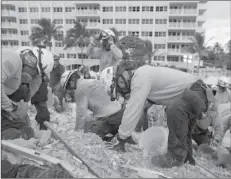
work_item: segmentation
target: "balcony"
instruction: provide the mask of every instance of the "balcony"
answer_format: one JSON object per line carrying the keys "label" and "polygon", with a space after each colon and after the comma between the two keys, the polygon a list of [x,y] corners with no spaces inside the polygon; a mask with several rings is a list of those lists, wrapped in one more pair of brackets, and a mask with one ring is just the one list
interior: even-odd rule
{"label": "balcony", "polygon": [[81,16],[91,17],[94,16],[100,16],[100,11],[98,10],[77,10],[76,13],[76,15]]}
{"label": "balcony", "polygon": [[7,16],[14,17],[18,16],[16,12],[17,11],[3,9],[1,12],[2,12],[2,16]]}
{"label": "balcony", "polygon": [[169,16],[197,16],[198,12],[197,13],[197,9],[170,9],[169,14]]}
{"label": "balcony", "polygon": [[100,27],[100,23],[94,23],[88,22],[86,28],[93,29],[99,29]]}
{"label": "balcony", "polygon": [[182,23],[184,22],[179,23],[175,23],[169,22],[169,29],[182,29],[180,30],[185,29],[195,29],[196,27],[196,23]]}
{"label": "balcony", "polygon": [[17,40],[18,38],[18,34],[1,34],[2,40]]}
{"label": "balcony", "polygon": [[173,42],[186,43],[190,43],[191,42],[190,37],[192,36],[168,36],[168,42]]}
{"label": "balcony", "polygon": [[[1,24],[2,28],[11,28],[18,29],[18,26],[16,22],[2,22]],[[27,24],[26,23],[26,25],[27,25]]]}

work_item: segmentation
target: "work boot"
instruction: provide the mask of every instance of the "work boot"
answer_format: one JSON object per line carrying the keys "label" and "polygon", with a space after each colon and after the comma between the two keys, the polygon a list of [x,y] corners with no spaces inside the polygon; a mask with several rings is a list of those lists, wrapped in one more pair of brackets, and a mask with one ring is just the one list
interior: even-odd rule
{"label": "work boot", "polygon": [[117,151],[118,152],[126,152],[125,147],[126,140],[121,139],[118,135],[117,139],[116,144],[115,143],[112,149],[113,150]]}
{"label": "work boot", "polygon": [[183,165],[185,163],[183,162],[178,161],[172,157],[168,154],[159,154],[161,155],[156,155],[151,158],[151,162],[154,166],[162,168],[171,168],[175,166],[179,166],[178,167]]}

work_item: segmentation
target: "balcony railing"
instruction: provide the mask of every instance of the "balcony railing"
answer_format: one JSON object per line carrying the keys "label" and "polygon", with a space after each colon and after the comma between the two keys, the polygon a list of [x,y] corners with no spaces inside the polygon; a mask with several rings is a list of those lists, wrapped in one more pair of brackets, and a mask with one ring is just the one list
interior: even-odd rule
{"label": "balcony railing", "polygon": [[169,13],[171,14],[169,15],[197,15],[197,9],[170,9]]}
{"label": "balcony railing", "polygon": [[179,23],[171,23],[170,21],[169,26],[169,28],[196,28],[196,23],[181,23],[183,22]]}
{"label": "balcony railing", "polygon": [[191,36],[168,36],[168,40],[171,41],[181,41],[184,40],[182,41],[186,40],[190,40],[190,37],[193,37]]}
{"label": "balcony railing", "polygon": [[89,15],[99,15],[99,10],[77,10],[76,13],[78,15],[86,16]]}

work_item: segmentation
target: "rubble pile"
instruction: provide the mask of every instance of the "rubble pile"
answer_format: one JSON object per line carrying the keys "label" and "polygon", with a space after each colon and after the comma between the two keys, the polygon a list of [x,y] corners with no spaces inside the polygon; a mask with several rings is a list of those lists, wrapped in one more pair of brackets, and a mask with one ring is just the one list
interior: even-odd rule
{"label": "rubble pile", "polygon": [[[162,169],[155,167],[150,164],[150,160],[151,156],[144,155],[144,152],[137,146],[126,144],[126,149],[128,152],[124,153],[120,153],[108,149],[103,141],[95,134],[89,133],[78,132],[74,130],[75,124],[75,117],[72,113],[66,112],[59,114],[52,110],[51,111],[51,120],[50,122],[53,128],[62,136],[72,149],[73,149],[83,158],[87,160],[92,169],[102,178],[119,178],[123,177],[136,178],[158,178],[158,175],[150,174],[146,172],[142,172],[142,169],[148,169],[160,172],[167,176],[179,178],[179,177],[186,178],[195,178],[210,177],[212,176],[200,169],[200,167],[187,164],[181,167],[174,167],[170,169]],[[49,130],[37,139],[33,141],[39,151],[44,153],[67,161],[75,167],[79,177],[92,177],[87,168],[77,158],[70,154],[63,144],[59,141],[53,138]],[[198,156],[194,156],[198,164],[202,165],[206,169],[222,178],[231,178],[231,173],[228,169],[224,169],[220,167],[216,167],[212,159],[207,159]],[[140,171],[136,171],[125,167],[127,165],[140,168]],[[32,109],[29,113],[30,119],[34,119],[35,115],[34,111]],[[38,129],[35,120],[31,120],[33,128]],[[137,139],[141,136],[137,133],[134,134]]]}

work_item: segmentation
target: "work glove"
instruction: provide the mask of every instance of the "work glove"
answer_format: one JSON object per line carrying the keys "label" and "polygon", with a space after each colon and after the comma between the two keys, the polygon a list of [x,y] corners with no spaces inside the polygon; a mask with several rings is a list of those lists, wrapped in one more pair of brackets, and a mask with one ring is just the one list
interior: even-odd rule
{"label": "work glove", "polygon": [[108,38],[108,42],[110,45],[114,44],[114,40],[112,36],[109,36]]}
{"label": "work glove", "polygon": [[210,147],[214,149],[215,150],[217,150],[220,145],[220,141],[217,139],[213,139],[210,144]]}
{"label": "work glove", "polygon": [[120,152],[126,152],[125,147],[125,143],[132,144],[132,145],[136,145],[137,143],[131,136],[125,139],[121,139],[118,134],[117,134],[115,138],[115,142],[114,140],[112,146],[107,147],[110,148],[112,150],[114,150]]}
{"label": "work glove", "polygon": [[13,112],[9,112],[10,116],[15,120],[16,119],[21,118],[25,116],[27,111],[28,111],[29,107],[29,105],[21,100],[20,102],[16,104],[17,106],[17,110]]}

